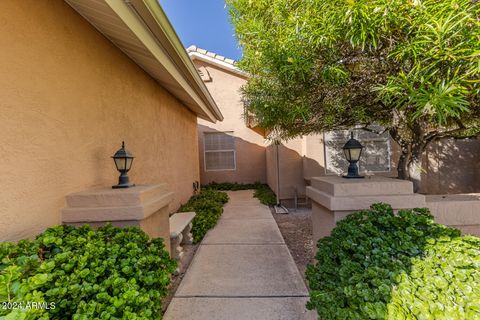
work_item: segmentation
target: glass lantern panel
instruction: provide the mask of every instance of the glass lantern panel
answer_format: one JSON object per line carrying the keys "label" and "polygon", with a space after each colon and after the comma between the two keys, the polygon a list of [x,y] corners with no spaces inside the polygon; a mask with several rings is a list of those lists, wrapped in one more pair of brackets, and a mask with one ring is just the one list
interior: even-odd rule
{"label": "glass lantern panel", "polygon": [[130,170],[133,160],[133,158],[126,158],[126,170]]}
{"label": "glass lantern panel", "polygon": [[126,158],[114,158],[115,164],[117,168],[117,170],[125,170],[126,166]]}
{"label": "glass lantern panel", "polygon": [[360,148],[356,148],[354,149],[350,149],[350,154],[352,162],[353,161],[358,161],[360,157],[361,148],[360,150]]}
{"label": "glass lantern panel", "polygon": [[350,152],[350,149],[343,149],[344,154],[347,161],[350,161],[351,157],[349,150]]}

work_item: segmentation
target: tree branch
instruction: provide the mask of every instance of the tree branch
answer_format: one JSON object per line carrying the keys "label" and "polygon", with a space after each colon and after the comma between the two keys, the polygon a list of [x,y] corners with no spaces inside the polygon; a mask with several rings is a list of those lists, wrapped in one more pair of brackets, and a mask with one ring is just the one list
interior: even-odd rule
{"label": "tree branch", "polygon": [[474,132],[465,134],[461,134],[461,133],[467,129],[464,126],[459,128],[453,129],[452,130],[440,131],[436,130],[430,133],[426,136],[426,139],[427,143],[447,138],[463,139],[472,138],[478,136],[479,132]]}
{"label": "tree branch", "polygon": [[375,133],[379,135],[380,135],[388,131],[388,128],[384,128],[384,130],[380,131],[375,130],[367,127],[372,124],[366,124],[366,125],[360,128],[360,129],[364,130],[368,132]]}

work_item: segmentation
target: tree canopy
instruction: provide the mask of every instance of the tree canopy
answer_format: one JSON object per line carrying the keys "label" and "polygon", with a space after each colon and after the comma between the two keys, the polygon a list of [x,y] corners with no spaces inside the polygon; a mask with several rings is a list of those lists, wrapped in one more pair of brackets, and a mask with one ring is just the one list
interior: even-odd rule
{"label": "tree canopy", "polygon": [[261,126],[274,131],[284,138],[316,132],[362,125],[366,127],[374,123],[384,126],[402,149],[398,174],[403,178],[411,178],[418,166],[422,153],[430,142],[449,137],[475,137],[480,131],[480,2],[475,0],[227,0],[233,24],[244,55],[239,65],[252,76],[244,88],[244,97]]}

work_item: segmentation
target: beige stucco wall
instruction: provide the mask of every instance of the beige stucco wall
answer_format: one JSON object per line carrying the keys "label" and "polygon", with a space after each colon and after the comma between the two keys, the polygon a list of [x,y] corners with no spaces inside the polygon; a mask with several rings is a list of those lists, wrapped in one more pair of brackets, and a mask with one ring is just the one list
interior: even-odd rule
{"label": "beige stucco wall", "polygon": [[[304,149],[304,138],[296,138],[291,140],[285,141],[279,145],[271,144],[267,149],[267,182],[272,190],[277,194],[277,179],[279,179],[280,190],[279,195],[280,200],[294,199],[296,193],[298,197],[304,197],[306,184],[303,175],[303,158],[302,153]],[[277,171],[277,149],[278,151],[278,161],[279,171]],[[291,203],[284,203],[290,207]]]}
{"label": "beige stucco wall", "polygon": [[313,177],[325,174],[325,157],[324,138],[323,134],[312,134],[304,137],[303,148],[304,148],[303,155],[303,176],[308,182]]}
{"label": "beige stucco wall", "polygon": [[465,234],[470,234],[480,236],[480,193],[475,194],[465,194],[443,195],[430,195],[426,196],[426,206],[434,217],[435,221],[439,223],[454,227],[461,230]]}
{"label": "beige stucco wall", "polygon": [[110,157],[120,146],[122,140],[126,141],[127,148],[136,156],[130,176],[132,181],[138,184],[166,182],[176,194],[170,210],[175,210],[178,205],[188,199],[192,192],[192,181],[199,180],[199,172],[196,116],[188,110],[175,98],[167,92],[63,1],[23,1],[0,1],[0,120],[2,124],[1,158],[0,173],[2,188],[0,195],[0,240],[13,240],[33,236],[49,226],[60,222],[60,209],[65,206],[65,195],[92,187],[116,185],[118,174]]}
{"label": "beige stucco wall", "polygon": [[[446,139],[431,144],[427,149],[423,156],[422,167],[423,171],[419,192],[425,194],[455,194],[480,192],[480,162],[477,160],[480,155],[480,139],[457,140],[453,139]],[[401,151],[397,143],[391,140],[391,171],[382,175],[397,177],[397,164]]]}
{"label": "beige stucco wall", "polygon": [[[455,140],[451,139],[438,142],[430,146],[424,156],[423,163],[423,171],[420,192],[428,194],[447,194],[480,192],[480,162],[476,160],[480,155],[480,143],[479,139],[463,140]],[[297,190],[297,196],[302,197],[305,193],[305,186],[309,184],[312,177],[325,175],[325,151],[323,134],[313,134],[284,142],[279,146],[280,176],[280,199],[285,200],[293,199],[295,194],[295,187]],[[277,186],[276,147],[272,145],[267,148],[267,182],[276,193]],[[391,170],[387,172],[378,172],[373,174],[377,176],[397,177],[396,165],[400,154],[399,146],[392,140],[390,144],[391,152]],[[292,205],[291,201],[283,201],[288,205]]]}
{"label": "beige stucco wall", "polygon": [[480,192],[480,139],[461,140],[447,139],[434,144],[429,147],[424,158],[424,166],[425,172],[422,178],[421,192],[429,194],[460,193],[469,193]]}
{"label": "beige stucco wall", "polygon": [[[300,137],[283,142],[279,146],[280,180],[280,198],[285,206],[294,206],[293,200],[296,192],[298,198],[305,198],[306,186],[310,184],[311,177],[325,176],[325,156],[324,139],[323,134],[311,134],[306,136]],[[273,144],[267,148],[267,180],[270,187],[276,192],[277,188],[276,146]]]}
{"label": "beige stucco wall", "polygon": [[[245,84],[246,78],[233,73],[212,64],[194,59],[194,62],[197,67],[205,67],[211,77],[211,81],[205,83],[220,110],[224,116],[224,121],[214,124],[198,119],[198,136],[199,140],[201,183],[206,184],[212,182],[236,182],[241,183],[266,182],[265,142],[263,135],[246,126],[243,116],[244,108],[241,98],[240,88]],[[204,164],[204,143],[203,138],[204,132],[232,132],[235,138],[236,158],[236,170],[206,171]]]}
{"label": "beige stucco wall", "polygon": [[[480,155],[480,139],[461,140],[447,139],[432,144],[425,153],[423,159],[423,171],[421,184],[419,192],[427,194],[444,194],[480,192],[480,162],[477,160]],[[305,138],[306,150],[304,161],[304,175],[306,179],[313,176],[320,176],[325,175],[324,163],[325,159],[322,135],[310,135]],[[397,177],[397,164],[400,153],[400,147],[392,140],[390,141],[391,155],[391,172],[374,173],[375,175]]]}

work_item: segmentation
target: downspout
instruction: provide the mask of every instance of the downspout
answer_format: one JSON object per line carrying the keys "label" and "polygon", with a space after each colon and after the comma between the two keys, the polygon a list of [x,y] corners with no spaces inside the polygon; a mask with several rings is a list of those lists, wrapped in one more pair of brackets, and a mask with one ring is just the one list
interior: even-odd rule
{"label": "downspout", "polygon": [[275,212],[276,213],[281,213],[288,214],[289,212],[287,208],[280,204],[280,165],[279,150],[279,146],[280,142],[281,141],[277,140],[275,141],[276,157],[277,178],[276,189],[276,200],[277,204],[274,206]]}
{"label": "downspout", "polygon": [[277,172],[276,191],[276,206],[280,206],[280,199],[279,195],[280,191],[280,176],[279,157],[279,140],[275,141],[276,153],[276,166]]}

